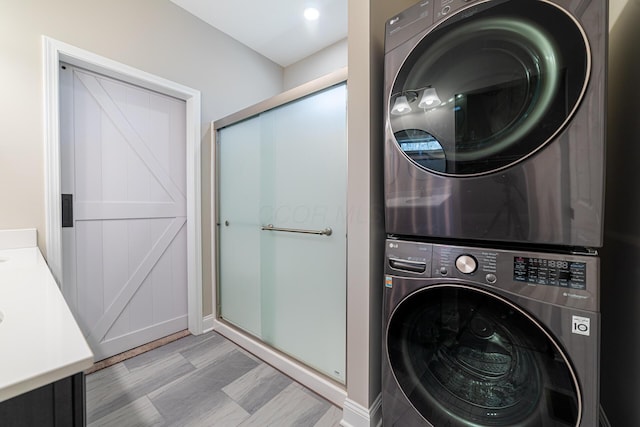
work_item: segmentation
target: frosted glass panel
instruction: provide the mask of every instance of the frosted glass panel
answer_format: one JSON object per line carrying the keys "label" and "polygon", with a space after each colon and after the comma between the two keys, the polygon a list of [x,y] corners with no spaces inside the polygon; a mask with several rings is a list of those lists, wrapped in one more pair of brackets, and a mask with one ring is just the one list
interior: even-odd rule
{"label": "frosted glass panel", "polygon": [[[232,213],[234,209],[251,209],[253,213],[242,212],[248,223],[255,219],[256,231],[242,235],[234,227],[236,220],[225,226],[226,217],[221,215],[221,236],[227,233],[227,240],[221,238],[221,311],[224,318],[251,332],[267,343],[340,382],[345,380],[346,303],[346,85],[340,85],[269,111],[253,119],[233,125],[221,131],[221,172],[232,167],[238,171],[230,176],[221,173],[220,184],[221,192],[220,211]],[[331,236],[275,231],[260,231],[260,225],[271,225],[277,228],[314,231],[332,228]],[[243,142],[232,142],[230,131],[239,126],[244,128],[244,133],[234,130]],[[246,309],[252,314],[235,313],[243,308],[234,304],[247,299]],[[237,271],[231,266],[226,266],[227,275],[223,274],[227,263],[240,265]],[[229,154],[230,146],[242,153]],[[253,183],[226,182],[235,179]],[[247,170],[248,155],[252,170]],[[259,289],[254,284],[257,280],[260,284]]]}
{"label": "frosted glass panel", "polygon": [[219,134],[219,205],[219,216],[221,223],[219,229],[220,248],[219,261],[220,284],[218,289],[220,302],[220,314],[226,320],[257,336],[261,336],[261,291],[260,268],[260,241],[261,237],[259,217],[261,185],[260,178],[261,167],[260,118],[256,117],[221,130]]}
{"label": "frosted glass panel", "polygon": [[277,227],[308,230],[320,230],[330,227],[334,232],[329,236],[276,232],[264,232],[262,239],[263,266],[262,324],[264,340],[332,377],[344,380],[345,328],[346,227],[345,222],[346,186],[346,86],[340,86],[271,111],[263,115],[263,144],[270,147],[271,160],[262,173],[263,183],[273,190],[270,195],[263,194],[261,221]]}

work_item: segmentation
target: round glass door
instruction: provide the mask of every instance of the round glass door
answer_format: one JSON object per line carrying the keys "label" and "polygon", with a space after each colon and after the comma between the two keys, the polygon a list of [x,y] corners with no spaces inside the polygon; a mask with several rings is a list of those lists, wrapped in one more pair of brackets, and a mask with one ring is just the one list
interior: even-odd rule
{"label": "round glass door", "polygon": [[505,300],[492,294],[462,285],[439,285],[416,292],[403,300],[393,312],[388,326],[386,340],[389,361],[399,387],[413,406],[427,421],[436,426],[445,425],[453,427],[484,426],[577,426],[579,421],[579,397],[575,375],[561,349],[537,323],[522,310]]}
{"label": "round glass door", "polygon": [[526,157],[544,145],[562,129],[577,107],[586,87],[590,63],[589,50],[585,36],[574,19],[558,7],[542,1],[520,0],[504,2],[488,9],[485,3],[475,6],[456,16],[442,23],[422,39],[407,58],[397,74],[388,105],[390,125],[400,150],[419,167],[445,175],[477,175],[504,168]]}

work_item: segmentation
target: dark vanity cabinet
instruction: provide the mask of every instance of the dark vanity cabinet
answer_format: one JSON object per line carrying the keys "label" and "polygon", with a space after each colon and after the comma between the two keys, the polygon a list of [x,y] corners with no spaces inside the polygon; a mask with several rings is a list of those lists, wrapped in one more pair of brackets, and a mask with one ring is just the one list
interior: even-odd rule
{"label": "dark vanity cabinet", "polygon": [[85,375],[81,372],[17,396],[0,403],[0,426],[5,427],[78,427],[86,425],[85,406]]}

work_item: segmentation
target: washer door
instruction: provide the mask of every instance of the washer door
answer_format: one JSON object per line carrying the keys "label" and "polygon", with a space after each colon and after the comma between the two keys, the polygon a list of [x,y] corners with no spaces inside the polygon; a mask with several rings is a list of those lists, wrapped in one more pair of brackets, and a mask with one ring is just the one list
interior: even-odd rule
{"label": "washer door", "polygon": [[393,374],[400,388],[413,407],[432,425],[462,426],[577,426],[580,420],[581,404],[575,373],[562,350],[541,325],[521,309],[502,298],[490,293],[463,285],[439,285],[420,290],[405,298],[396,308],[391,316],[386,335],[387,353]]}
{"label": "washer door", "polygon": [[565,10],[544,1],[519,0],[503,2],[482,3],[458,13],[436,27],[421,40],[406,59],[397,75],[389,97],[388,114],[390,125],[399,149],[419,167],[444,175],[478,175],[502,169],[529,156],[550,141],[570,119],[585,91],[589,76],[590,56],[586,37],[576,21]]}

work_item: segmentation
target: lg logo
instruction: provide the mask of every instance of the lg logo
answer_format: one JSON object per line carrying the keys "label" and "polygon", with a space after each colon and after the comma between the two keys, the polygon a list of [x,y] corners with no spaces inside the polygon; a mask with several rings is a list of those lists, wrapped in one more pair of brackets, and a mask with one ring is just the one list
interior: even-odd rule
{"label": "lg logo", "polygon": [[577,316],[573,315],[572,318],[572,333],[581,335],[590,336],[590,319],[585,317]]}

